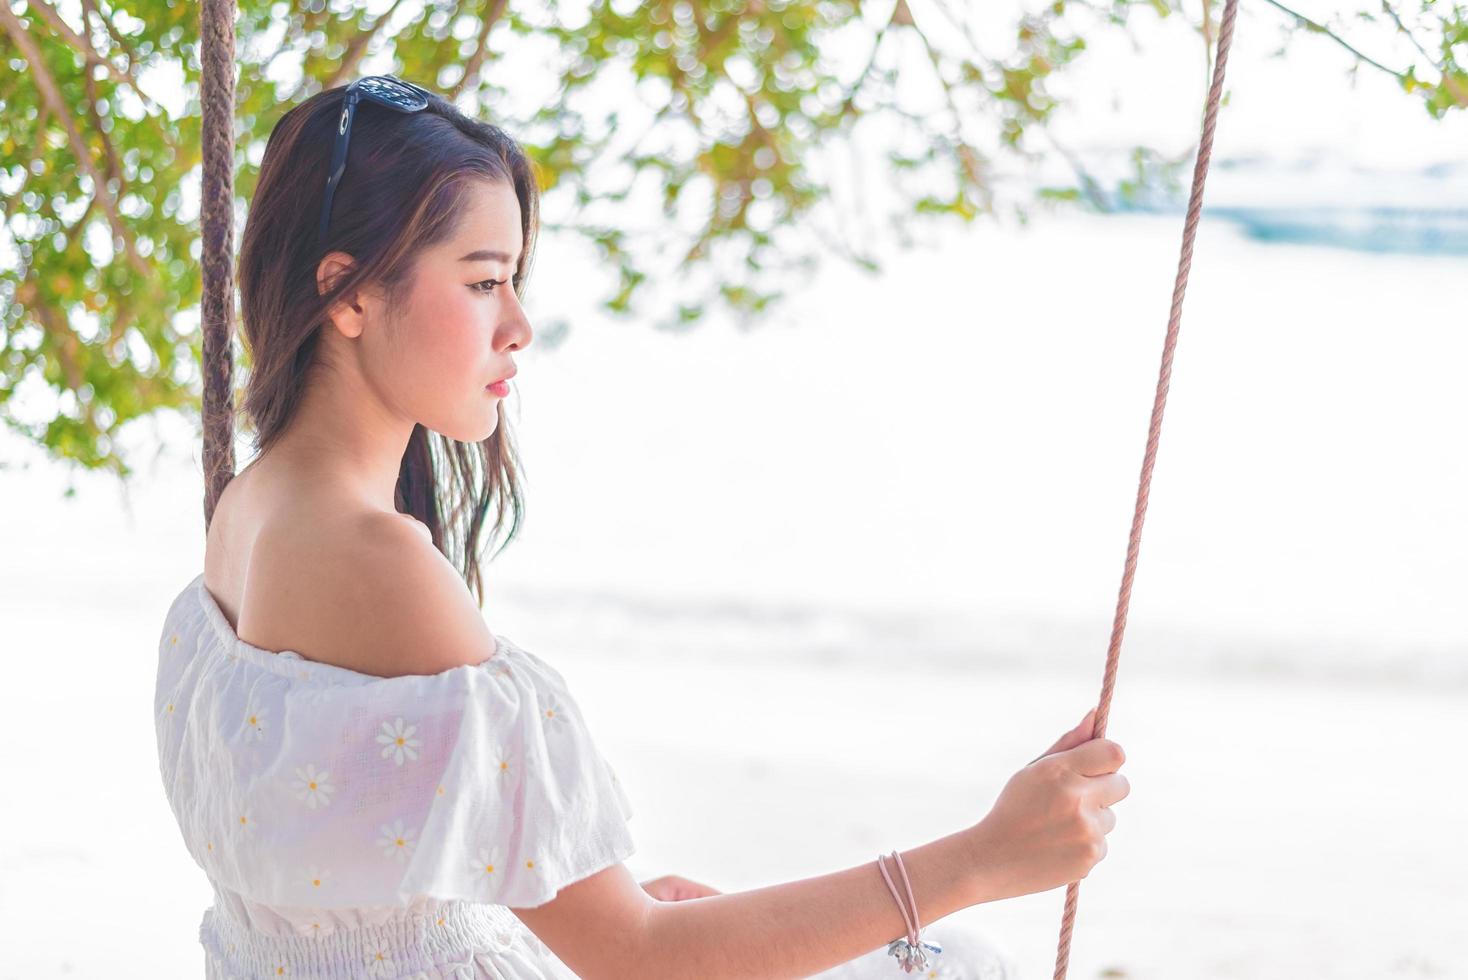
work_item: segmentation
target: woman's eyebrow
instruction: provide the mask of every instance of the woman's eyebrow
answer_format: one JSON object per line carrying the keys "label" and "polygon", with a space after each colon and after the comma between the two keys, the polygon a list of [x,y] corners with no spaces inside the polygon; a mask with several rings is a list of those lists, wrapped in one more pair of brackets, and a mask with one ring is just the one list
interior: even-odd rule
{"label": "woman's eyebrow", "polygon": [[499,261],[510,265],[512,260],[508,254],[504,252],[495,250],[476,250],[461,257],[460,261]]}

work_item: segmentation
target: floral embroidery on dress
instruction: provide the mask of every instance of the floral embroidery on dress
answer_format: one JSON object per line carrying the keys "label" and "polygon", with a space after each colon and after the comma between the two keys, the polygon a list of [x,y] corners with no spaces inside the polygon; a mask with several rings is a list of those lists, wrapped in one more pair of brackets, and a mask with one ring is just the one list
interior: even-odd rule
{"label": "floral embroidery on dress", "polygon": [[501,849],[497,847],[480,848],[477,854],[469,863],[470,871],[475,872],[481,881],[487,881],[492,879],[502,866]]}
{"label": "floral embroidery on dress", "polygon": [[245,733],[246,740],[258,741],[264,738],[265,731],[262,723],[267,713],[264,708],[257,708],[247,714],[246,719],[247,727]]}
{"label": "floral embroidery on dress", "polygon": [[330,793],[335,792],[335,787],[329,783],[329,771],[318,772],[313,764],[307,764],[304,769],[298,768],[295,771],[298,778],[292,785],[298,799],[302,800],[310,808],[324,807],[330,803]]}
{"label": "floral embroidery on dress", "polygon": [[411,737],[416,730],[417,725],[406,725],[400,716],[393,723],[383,722],[382,733],[377,736],[377,741],[385,746],[382,753],[382,758],[394,758],[395,763],[401,767],[405,757],[416,760],[418,758],[416,748],[420,745],[420,741]]}
{"label": "floral embroidery on dress", "polygon": [[368,958],[368,966],[370,974],[374,976],[391,976],[395,968],[394,964],[384,951],[378,951]]}
{"label": "floral embroidery on dress", "polygon": [[548,705],[542,709],[542,716],[546,723],[546,728],[563,728],[566,724],[566,715],[558,699],[551,697]]}
{"label": "floral embroidery on dress", "polygon": [[[623,858],[634,849],[611,791],[622,789],[593,749],[578,702],[554,669],[503,639],[483,670],[369,679],[299,661],[300,656],[265,657],[237,637],[198,579],[193,585],[194,615],[165,625],[153,702],[164,785],[189,847],[222,897],[244,896],[290,921],[277,937],[230,941],[229,907],[219,901],[200,933],[219,978],[240,977],[245,949],[257,976],[300,976],[320,944],[334,947],[343,927],[326,909],[391,908],[421,894],[447,900],[424,914],[389,915],[348,958],[331,963],[340,974],[382,980],[427,974],[411,941],[480,922],[495,939],[455,966],[500,965],[491,945],[505,949],[524,927],[456,911],[463,904],[514,906],[551,897],[581,869]],[[539,966],[540,948],[516,951]],[[396,923],[409,920],[413,936],[400,936]]]}
{"label": "floral embroidery on dress", "polygon": [[[961,947],[951,944],[945,937],[942,942],[946,952],[939,955],[921,975],[932,980],[1008,980],[1010,973],[1002,958],[987,951],[970,950],[958,951]],[[951,957],[945,961],[944,956]]]}
{"label": "floral embroidery on dress", "polygon": [[416,845],[414,838],[415,832],[412,828],[405,828],[402,819],[397,819],[392,825],[384,824],[381,829],[382,836],[377,843],[383,849],[386,856],[402,861],[411,853]]}

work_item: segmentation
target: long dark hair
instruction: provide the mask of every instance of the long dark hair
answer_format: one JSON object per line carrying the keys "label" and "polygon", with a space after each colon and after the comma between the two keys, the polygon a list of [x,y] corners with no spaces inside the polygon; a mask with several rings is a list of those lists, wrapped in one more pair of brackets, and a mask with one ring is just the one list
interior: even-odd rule
{"label": "long dark hair", "polygon": [[[520,202],[523,241],[515,291],[523,296],[538,225],[539,188],[524,150],[498,127],[466,116],[441,96],[431,93],[427,110],[406,114],[363,100],[356,109],[345,173],[335,192],[329,234],[323,248],[317,241],[317,228],[345,85],[318,93],[285,113],[274,127],[266,147],[243,234],[237,275],[241,300],[241,332],[251,363],[241,406],[262,452],[288,428],[311,374],[325,314],[342,294],[370,283],[384,290],[390,307],[401,299],[418,252],[449,237],[475,181],[510,183]],[[495,508],[493,534],[509,523],[500,551],[514,538],[525,509],[517,476],[520,467],[501,401],[496,432],[475,445],[450,439],[416,424],[402,459],[395,494],[395,508],[427,524],[434,544],[458,569],[483,604],[479,538],[491,507]],[[319,295],[316,271],[323,256],[338,249],[354,257],[356,266]]]}

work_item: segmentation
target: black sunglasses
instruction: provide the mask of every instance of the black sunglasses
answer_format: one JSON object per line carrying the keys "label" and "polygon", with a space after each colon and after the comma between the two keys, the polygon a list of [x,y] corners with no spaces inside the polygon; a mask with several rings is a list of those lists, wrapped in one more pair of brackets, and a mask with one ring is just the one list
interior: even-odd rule
{"label": "black sunglasses", "polygon": [[359,102],[363,99],[368,99],[377,104],[405,113],[414,113],[427,108],[429,91],[392,75],[374,75],[360,78],[352,82],[345,92],[329,174],[326,185],[318,236],[318,246],[324,250],[334,194],[345,170],[352,122]]}

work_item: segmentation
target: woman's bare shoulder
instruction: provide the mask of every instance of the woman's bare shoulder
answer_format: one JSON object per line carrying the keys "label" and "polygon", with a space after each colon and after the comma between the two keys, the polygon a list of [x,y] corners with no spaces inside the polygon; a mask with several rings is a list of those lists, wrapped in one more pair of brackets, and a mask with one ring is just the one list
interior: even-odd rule
{"label": "woman's bare shoulder", "polygon": [[292,649],[306,658],[377,676],[429,674],[487,659],[494,651],[494,639],[461,575],[434,545],[427,527],[407,515],[362,511],[316,516],[312,521],[282,520],[277,527],[262,527],[251,553],[246,612],[264,633],[290,639],[269,649]]}

